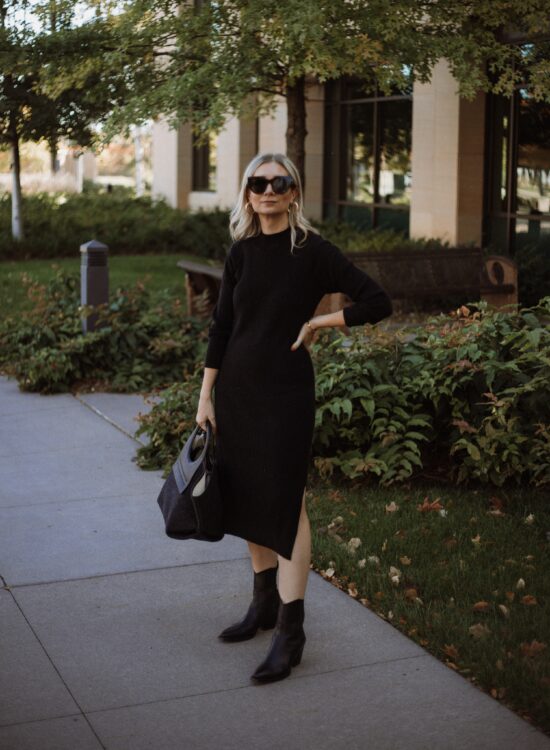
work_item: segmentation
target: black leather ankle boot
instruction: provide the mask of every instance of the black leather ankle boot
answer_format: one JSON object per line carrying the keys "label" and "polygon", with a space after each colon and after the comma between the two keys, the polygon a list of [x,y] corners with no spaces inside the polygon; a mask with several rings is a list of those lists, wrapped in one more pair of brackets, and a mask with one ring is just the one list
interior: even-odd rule
{"label": "black leather ankle boot", "polygon": [[265,630],[275,627],[280,599],[276,582],[278,566],[258,572],[254,572],[253,595],[252,601],[244,618],[240,621],[230,626],[221,632],[218,637],[226,641],[239,641],[253,638],[259,627]]}
{"label": "black leather ankle boot", "polygon": [[269,651],[265,659],[258,667],[251,677],[258,682],[268,682],[283,679],[289,675],[292,667],[300,663],[306,638],[303,627],[304,615],[304,599],[296,599],[287,603],[280,602],[277,620]]}

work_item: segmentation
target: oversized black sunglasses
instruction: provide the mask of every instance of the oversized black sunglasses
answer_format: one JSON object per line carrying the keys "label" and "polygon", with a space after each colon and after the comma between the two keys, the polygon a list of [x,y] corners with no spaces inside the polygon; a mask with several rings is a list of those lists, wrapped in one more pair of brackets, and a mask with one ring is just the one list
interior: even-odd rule
{"label": "oversized black sunglasses", "polygon": [[292,177],[288,175],[280,175],[270,179],[260,176],[256,176],[248,177],[247,186],[254,194],[261,194],[265,193],[268,184],[271,184],[275,194],[284,194],[292,187],[296,187]]}

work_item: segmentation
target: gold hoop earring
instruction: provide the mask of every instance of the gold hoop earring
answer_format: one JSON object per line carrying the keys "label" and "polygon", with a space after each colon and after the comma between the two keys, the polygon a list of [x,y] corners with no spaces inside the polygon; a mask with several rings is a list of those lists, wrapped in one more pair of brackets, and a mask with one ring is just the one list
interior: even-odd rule
{"label": "gold hoop earring", "polygon": [[245,210],[248,210],[251,206],[250,202],[247,202],[245,205]]}

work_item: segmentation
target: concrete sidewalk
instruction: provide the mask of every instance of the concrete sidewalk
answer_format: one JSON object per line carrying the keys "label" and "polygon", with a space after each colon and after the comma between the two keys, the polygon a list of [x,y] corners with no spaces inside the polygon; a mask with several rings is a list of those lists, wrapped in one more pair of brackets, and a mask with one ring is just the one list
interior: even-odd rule
{"label": "concrete sidewalk", "polygon": [[156,501],[162,482],[160,472],[142,472],[132,460],[136,450],[134,414],[148,410],[140,397],[106,394],[40,396],[21,393],[14,381],[0,377],[0,569],[4,586],[0,591],[0,750],[253,750],[339,750],[448,750],[465,748],[511,750],[550,750],[550,739],[444,665],[375,614],[312,571],[305,600],[307,642],[301,664],[284,681],[256,686],[249,677],[265,655],[273,631],[260,631],[253,640],[232,644],[219,641],[217,633],[244,614],[251,596],[252,575],[245,541],[228,535],[219,543],[168,540]]}

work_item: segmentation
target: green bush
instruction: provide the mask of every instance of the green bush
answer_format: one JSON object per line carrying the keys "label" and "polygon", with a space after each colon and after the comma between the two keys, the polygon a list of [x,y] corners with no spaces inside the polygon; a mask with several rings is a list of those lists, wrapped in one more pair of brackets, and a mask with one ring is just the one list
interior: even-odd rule
{"label": "green bush", "polygon": [[350,348],[342,347],[340,334],[327,345],[326,339],[314,344],[317,376],[317,418],[314,447],[317,468],[325,475],[337,468],[348,477],[373,474],[387,485],[427,470],[450,476],[459,483],[471,478],[498,486],[510,481],[543,485],[550,482],[550,429],[547,406],[550,396],[550,297],[545,297],[539,305],[513,313],[490,310],[483,301],[431,319],[426,325],[406,334],[374,332],[367,338],[354,331]]}
{"label": "green bush", "polygon": [[47,393],[68,391],[73,388],[99,382],[102,387],[114,391],[131,392],[147,390],[185,379],[205,347],[204,322],[188,317],[180,300],[165,292],[150,293],[140,281],[132,288],[118,288],[110,296],[109,304],[97,307],[98,318],[96,330],[83,335],[81,316],[90,313],[92,308],[79,305],[80,282],[78,275],[58,270],[50,283],[43,285],[24,277],[27,291],[33,302],[33,307],[16,318],[8,318],[0,324],[0,367],[4,372],[17,378],[22,390]]}
{"label": "green bush", "polygon": [[10,231],[11,194],[0,196],[0,260],[68,257],[78,255],[80,245],[92,239],[96,239],[108,245],[111,254],[167,253],[187,253],[223,260],[229,246],[228,215],[225,211],[192,212],[173,209],[166,202],[145,197],[137,198],[128,196],[127,191],[114,190],[112,194],[90,191],[80,194],[62,194],[52,195],[44,193],[23,197],[23,213],[26,238],[20,242],[13,241]]}
{"label": "green bush", "polygon": [[[338,472],[348,477],[370,477],[384,486],[434,472],[460,483],[471,479],[499,487],[508,482],[526,482],[540,487],[550,482],[550,428],[547,406],[550,396],[550,296],[536,306],[513,312],[491,310],[483,301],[436,317],[414,330],[389,332],[370,326],[353,330],[348,340],[336,329],[321,329],[311,349],[316,371],[316,423],[313,448],[314,464],[322,476]],[[138,451],[138,462],[169,468],[194,421],[202,376],[208,321],[187,317],[180,300],[164,292],[150,294],[140,281],[130,289],[117,288],[99,309],[98,329],[85,335],[81,331],[81,317],[92,309],[79,307],[79,276],[59,271],[47,286],[23,277],[33,304],[32,310],[0,323],[0,368],[17,378],[23,390],[54,392],[97,385],[115,391],[146,391],[163,389],[162,400],[144,419],[141,431],[150,434],[150,445]]]}
{"label": "green bush", "polygon": [[334,220],[312,222],[324,237],[328,239],[346,252],[386,251],[401,250],[411,251],[420,250],[444,250],[450,247],[449,242],[443,242],[437,239],[411,239],[398,232],[390,229],[376,229],[368,231],[361,230],[348,223]]}
{"label": "green bush", "polygon": [[189,372],[186,379],[157,392],[161,397],[161,401],[157,403],[154,399],[149,399],[153,406],[149,413],[140,415],[139,419],[140,425],[136,432],[137,436],[145,433],[149,438],[149,443],[138,449],[137,462],[140,467],[147,470],[162,468],[166,476],[185,441],[196,425],[195,419],[202,380],[203,365],[195,367],[194,372]]}

